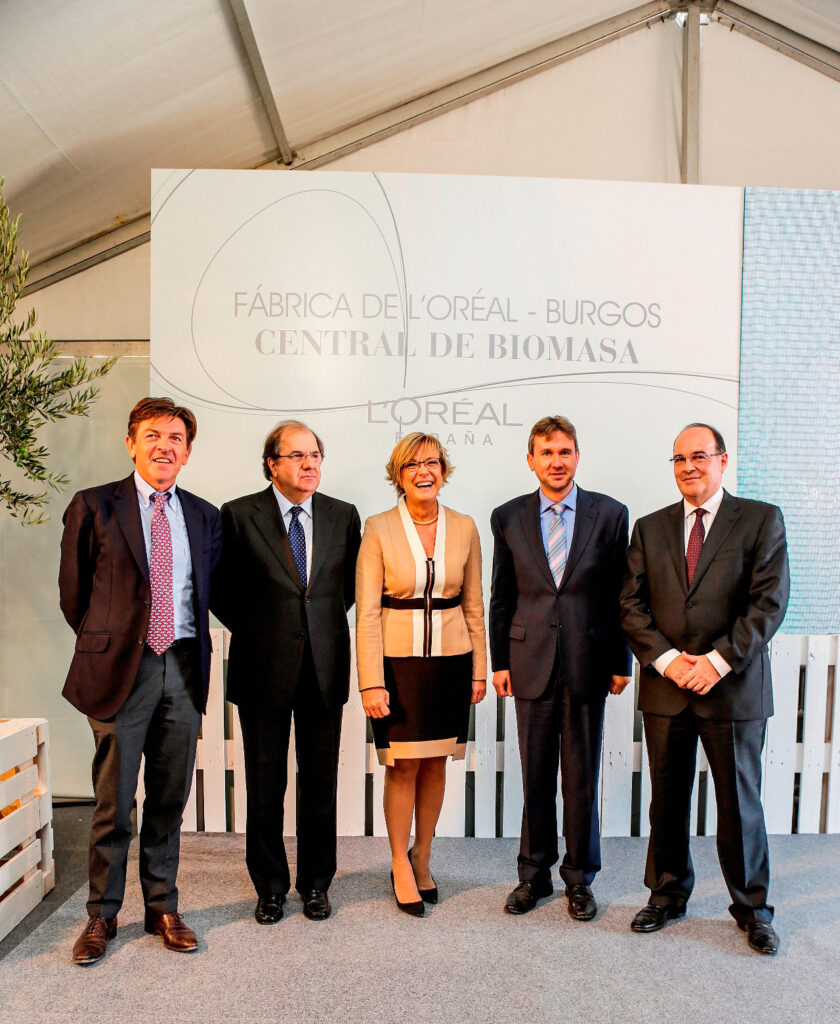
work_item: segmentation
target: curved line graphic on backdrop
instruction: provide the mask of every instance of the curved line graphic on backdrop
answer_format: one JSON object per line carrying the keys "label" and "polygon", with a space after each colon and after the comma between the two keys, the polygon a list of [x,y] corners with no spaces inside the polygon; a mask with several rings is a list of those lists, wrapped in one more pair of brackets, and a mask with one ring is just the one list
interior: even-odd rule
{"label": "curved line graphic on backdrop", "polygon": [[702,395],[688,388],[626,380],[600,380],[596,378],[616,375],[623,377],[646,375],[695,379],[737,384],[737,378],[727,375],[692,373],[681,373],[673,371],[582,371],[511,379],[451,388],[414,395],[401,395],[394,399],[374,402],[365,401],[338,406],[310,406],[297,408],[258,406],[241,406],[217,402],[181,388],[152,366],[159,379],[202,407],[231,412],[242,412],[288,414],[352,411],[402,401],[418,401],[450,395],[521,385],[531,387],[549,382],[562,383],[577,383],[588,377],[590,384],[621,385],[667,391],[702,398],[727,408],[737,409],[737,404],[714,396]]}
{"label": "curved line graphic on backdrop", "polygon": [[155,221],[165,206],[173,196],[194,172],[196,170],[191,168],[177,184],[162,202],[160,206],[155,212],[151,219],[151,224],[154,225]]}
{"label": "curved line graphic on backdrop", "polygon": [[408,294],[404,256],[398,224],[391,204],[385,189],[378,175],[372,171],[375,180],[381,190],[391,216],[398,248],[402,278],[403,293],[401,297],[403,301],[403,312],[405,343],[403,359],[403,387],[405,388],[407,384],[408,362],[410,345],[409,330],[409,322],[407,316],[407,298]]}
{"label": "curved line graphic on backdrop", "polygon": [[[400,277],[389,245],[379,224],[374,216],[363,204],[353,197],[337,189],[325,188],[304,188],[286,195],[273,201],[251,215],[234,230],[221,244],[210,259],[196,286],[191,307],[190,320],[190,327],[192,346],[197,360],[206,377],[224,394],[235,401],[243,404],[239,408],[267,411],[262,407],[247,401],[232,393],[220,384],[212,375],[199,354],[196,338],[195,318],[198,295],[204,280],[218,256],[231,240],[250,223],[269,209],[297,196],[324,193],[338,196],[354,204],[366,215],[376,228],[386,250],[395,278],[399,284]],[[407,309],[403,296],[400,295],[404,329],[407,333]],[[216,406],[222,409],[226,407],[222,402]],[[166,379],[156,368],[161,379]]]}

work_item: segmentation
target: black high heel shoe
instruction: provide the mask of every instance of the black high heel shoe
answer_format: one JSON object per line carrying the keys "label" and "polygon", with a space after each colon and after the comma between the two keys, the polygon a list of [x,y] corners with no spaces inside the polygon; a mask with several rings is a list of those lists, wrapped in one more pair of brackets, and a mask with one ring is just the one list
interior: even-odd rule
{"label": "black high heel shoe", "polygon": [[[437,904],[438,900],[438,889],[436,883],[431,889],[417,889],[423,902],[433,905]],[[408,858],[413,871],[413,864],[412,860],[413,846],[408,852]],[[432,881],[434,882],[433,876]]]}
{"label": "black high heel shoe", "polygon": [[395,900],[399,909],[410,916],[417,917],[423,917],[425,913],[425,908],[423,900],[408,902],[402,902],[397,898],[395,888],[393,871],[391,871],[390,878]]}

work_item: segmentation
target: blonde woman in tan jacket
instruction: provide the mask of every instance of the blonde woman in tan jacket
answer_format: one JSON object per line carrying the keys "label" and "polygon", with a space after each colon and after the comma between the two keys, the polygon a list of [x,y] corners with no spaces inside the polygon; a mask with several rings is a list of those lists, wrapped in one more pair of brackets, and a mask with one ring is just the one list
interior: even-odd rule
{"label": "blonde woman in tan jacket", "polygon": [[[438,492],[453,471],[446,452],[434,436],[413,432],[398,442],[385,469],[399,496],[397,507],[367,519],[356,569],[357,661],[364,712],[371,718],[378,759],[385,767],[384,809],[392,855],[392,886],[399,909],[414,916],[424,916],[424,903],[437,903],[437,889],[430,871],[431,842],[444,797],[446,756],[464,759],[471,705],[485,698],[486,656],[479,539],[473,519],[438,504]],[[414,847],[409,851],[412,817],[416,833]]]}

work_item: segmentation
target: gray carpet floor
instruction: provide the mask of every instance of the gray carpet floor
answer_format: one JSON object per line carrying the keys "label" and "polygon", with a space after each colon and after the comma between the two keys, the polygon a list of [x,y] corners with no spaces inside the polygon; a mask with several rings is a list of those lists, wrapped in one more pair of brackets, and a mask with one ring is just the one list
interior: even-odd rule
{"label": "gray carpet floor", "polygon": [[726,911],[728,900],[717,865],[713,838],[693,841],[697,884],[687,917],[648,937],[629,932],[629,922],[648,894],[641,884],[645,851],[644,839],[605,839],[604,868],[595,885],[600,911],[592,923],[572,922],[559,891],[530,914],[516,918],[502,913],[503,900],[515,881],[515,840],[437,839],[432,867],[443,898],[421,921],[399,913],[389,891],[387,841],[370,838],[340,839],[339,872],[332,889],[333,917],[317,924],[302,917],[300,900],[292,894],[283,920],[270,928],[256,925],[252,915],[255,900],[244,867],[243,837],[231,835],[184,836],[180,878],[182,912],[199,935],[200,951],[189,956],[164,950],[158,938],[144,934],[134,846],[127,899],[107,958],[90,968],[73,967],[69,950],[84,921],[85,888],[79,890],[0,961],[0,1020],[5,1024],[124,1024],[214,1024],[296,1024],[302,1022],[518,1024],[561,1021],[800,1024],[837,1024],[840,1012],[840,836],[772,837],[773,891],[782,948],[776,958],[754,955]]}

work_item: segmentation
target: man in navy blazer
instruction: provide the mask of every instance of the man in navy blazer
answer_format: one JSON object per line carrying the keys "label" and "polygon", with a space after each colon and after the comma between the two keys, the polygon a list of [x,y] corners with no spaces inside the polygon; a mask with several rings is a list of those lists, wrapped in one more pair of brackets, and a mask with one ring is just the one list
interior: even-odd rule
{"label": "man in navy blazer", "polygon": [[528,465],[540,481],[539,491],[518,497],[494,510],[491,520],[494,550],[490,611],[490,641],[494,687],[499,697],[514,696],[522,768],[524,801],[517,884],[505,903],[507,913],[524,914],[552,892],[551,869],[559,858],[556,807],[557,773],[560,765],[566,850],[560,869],[572,919],[591,920],[598,909],[590,886],[601,864],[597,792],[604,707],[607,693],[621,693],[629,681],[630,655],[620,627],[618,600],[627,552],[628,510],[609,496],[581,489],[573,482],[580,456],[575,428],[567,418],[553,415],[535,423],[528,441]]}
{"label": "man in navy blazer", "polygon": [[144,898],[146,931],[161,936],[167,948],[187,953],[198,948],[195,935],[178,914],[177,874],[181,820],[192,779],[197,736],[207,696],[211,649],[208,608],[211,578],[220,554],[221,530],[217,508],[174,484],[189,457],[196,432],[195,415],[166,398],[146,398],[137,403],[129,417],[126,445],[136,470],[126,479],[77,492],[65,512],[59,580],[61,609],[76,635],[75,651],[62,695],[89,718],[96,745],[93,767],[95,806],[90,835],[88,923],[73,947],[73,961],[80,966],[99,961],[115,932],[125,889],[127,855],[132,833],[131,817],[141,758],[145,755],[145,798],[140,839],[140,880]]}
{"label": "man in navy blazer", "polygon": [[789,574],[784,522],[778,506],[731,496],[721,486],[728,459],[722,434],[708,424],[692,423],[675,438],[672,462],[682,501],[639,519],[634,528],[621,600],[623,626],[641,668],[639,706],[643,713],[652,784],[651,827],[645,878],[651,896],[630,925],[638,933],[657,931],[670,919],[682,918],[695,881],[689,848],[690,810],[698,737],[702,740],[713,776],[718,812],[717,843],[721,867],[732,901],[729,909],[755,952],[773,955],[778,947],[768,896],[769,854],[760,794],[762,749],[767,721],[773,710],[768,643],[783,620],[789,596]]}

